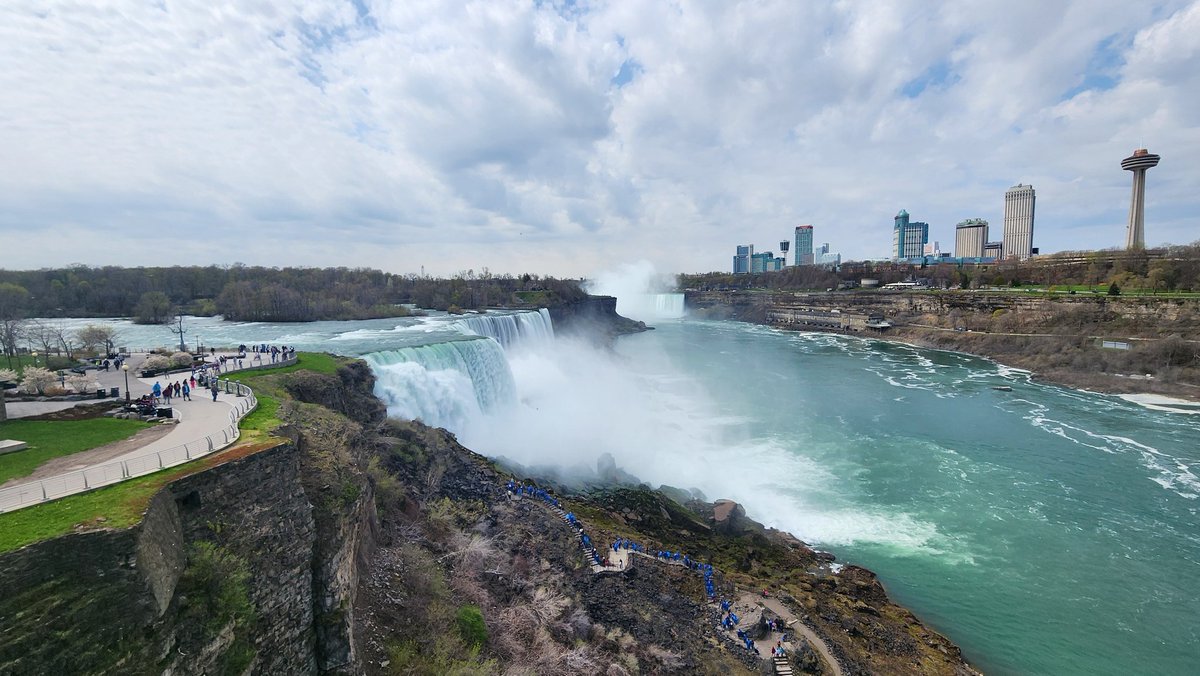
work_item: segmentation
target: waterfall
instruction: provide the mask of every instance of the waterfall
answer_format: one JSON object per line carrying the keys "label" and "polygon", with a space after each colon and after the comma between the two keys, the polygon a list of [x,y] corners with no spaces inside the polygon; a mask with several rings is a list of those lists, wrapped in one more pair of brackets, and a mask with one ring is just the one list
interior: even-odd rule
{"label": "waterfall", "polygon": [[476,338],[377,352],[364,356],[377,377],[375,392],[387,404],[390,415],[408,419],[419,419],[428,424],[458,431],[480,416],[515,401],[516,390],[511,370],[498,342],[488,338]]}
{"label": "waterfall", "polygon": [[632,293],[618,296],[617,312],[623,316],[644,321],[651,321],[667,319],[678,319],[684,317],[684,295],[679,293]]}
{"label": "waterfall", "polygon": [[494,314],[476,315],[463,319],[456,323],[458,329],[468,335],[486,336],[493,339],[507,350],[521,343],[530,342],[545,342],[555,337],[549,311],[543,308],[535,312],[522,312],[511,314]]}
{"label": "waterfall", "polygon": [[658,318],[682,318],[684,315],[684,295],[679,293],[663,293],[655,295],[655,313]]}

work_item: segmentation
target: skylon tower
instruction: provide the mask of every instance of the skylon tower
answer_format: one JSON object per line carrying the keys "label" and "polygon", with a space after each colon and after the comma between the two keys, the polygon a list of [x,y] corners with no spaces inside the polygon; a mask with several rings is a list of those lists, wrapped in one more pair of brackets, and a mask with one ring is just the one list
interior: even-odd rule
{"label": "skylon tower", "polygon": [[1145,247],[1144,224],[1145,182],[1145,174],[1148,169],[1157,166],[1160,159],[1159,155],[1149,153],[1147,149],[1142,148],[1134,151],[1132,155],[1122,160],[1121,165],[1123,169],[1133,172],[1132,193],[1128,224],[1127,228],[1126,249],[1141,249]]}

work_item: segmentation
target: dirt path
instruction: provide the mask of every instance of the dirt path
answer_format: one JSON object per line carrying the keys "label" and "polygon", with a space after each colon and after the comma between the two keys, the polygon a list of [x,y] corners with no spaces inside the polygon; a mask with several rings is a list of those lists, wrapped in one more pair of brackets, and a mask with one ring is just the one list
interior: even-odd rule
{"label": "dirt path", "polygon": [[[737,604],[750,610],[756,607],[764,607],[776,614],[786,622],[789,630],[796,632],[804,636],[812,647],[818,652],[826,664],[835,676],[845,676],[839,663],[824,641],[814,632],[806,626],[785,606],[775,598],[767,597],[752,593],[742,593],[738,599]],[[755,643],[762,655],[768,655],[775,641],[779,641],[779,635],[773,634],[768,638]],[[738,612],[739,619],[743,613]]]}
{"label": "dirt path", "polygon": [[0,486],[5,487],[42,479],[104,463],[108,461],[141,448],[167,435],[174,429],[174,425],[158,425],[138,431],[131,437],[85,451],[51,459],[37,467],[31,475],[11,479]]}
{"label": "dirt path", "polygon": [[[803,635],[821,657],[832,674],[836,676],[845,676],[839,663],[823,639],[800,621],[792,612],[777,599],[770,597],[765,598],[753,592],[742,592],[735,602],[734,610],[741,620],[749,620],[749,614],[757,608],[764,607],[777,615],[787,623],[789,631]],[[633,555],[663,565],[684,565],[677,562],[660,560],[648,554],[631,552],[623,549],[615,551],[609,548],[605,552],[618,571],[632,564]],[[765,657],[769,655],[772,647],[782,638],[782,633],[773,633],[768,638],[755,642],[761,656]],[[732,637],[736,636],[736,629],[727,633]],[[794,646],[785,644],[790,651]]]}

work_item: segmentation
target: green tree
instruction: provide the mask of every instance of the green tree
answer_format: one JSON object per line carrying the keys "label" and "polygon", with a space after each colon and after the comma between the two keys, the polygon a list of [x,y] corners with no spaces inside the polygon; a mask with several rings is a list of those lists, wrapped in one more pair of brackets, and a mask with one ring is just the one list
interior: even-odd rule
{"label": "green tree", "polygon": [[172,318],[172,303],[166,294],[160,291],[151,291],[142,294],[135,308],[135,323],[142,324],[162,324]]}
{"label": "green tree", "polygon": [[1106,295],[1113,296],[1118,296],[1121,292],[1120,288],[1115,281],[1110,284]]}

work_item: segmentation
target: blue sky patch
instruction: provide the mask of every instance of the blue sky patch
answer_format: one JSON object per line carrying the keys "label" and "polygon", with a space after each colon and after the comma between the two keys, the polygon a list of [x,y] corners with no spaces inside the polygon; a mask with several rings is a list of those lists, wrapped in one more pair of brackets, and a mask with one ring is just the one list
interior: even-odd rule
{"label": "blue sky patch", "polygon": [[901,89],[901,93],[909,99],[916,98],[929,88],[944,89],[960,81],[959,75],[952,70],[949,60],[943,59],[932,65],[915,78],[904,85]]}
{"label": "blue sky patch", "polygon": [[622,64],[615,75],[611,78],[611,83],[620,88],[632,81],[637,75],[643,72],[642,66],[636,61],[632,59],[627,59]]}
{"label": "blue sky patch", "polygon": [[1106,91],[1115,87],[1119,80],[1119,72],[1124,63],[1123,54],[1128,45],[1128,38],[1124,38],[1118,34],[1113,34],[1098,43],[1082,74],[1082,78],[1078,85],[1067,91],[1063,96],[1063,100],[1068,100],[1085,91],[1093,90],[1098,91]]}

